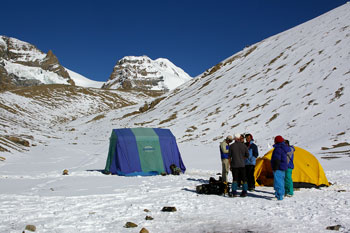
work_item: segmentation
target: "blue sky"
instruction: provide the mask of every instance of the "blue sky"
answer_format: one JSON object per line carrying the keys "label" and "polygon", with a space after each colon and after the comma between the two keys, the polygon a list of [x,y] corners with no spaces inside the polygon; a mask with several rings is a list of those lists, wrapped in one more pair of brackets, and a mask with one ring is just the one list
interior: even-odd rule
{"label": "blue sky", "polygon": [[346,3],[346,0],[296,0],[292,1],[276,0],[228,1],[219,0],[215,1],[201,0],[159,0],[109,1],[105,0],[93,1],[76,1],[72,0],[50,1],[23,1],[4,1],[0,3],[0,35],[10,36],[33,44],[45,53],[51,49],[58,58],[62,65],[91,79],[101,81],[107,81],[117,61],[125,56],[133,55],[137,56],[146,55],[153,59],[163,57],[168,59],[192,76],[197,75],[247,46],[303,23]]}

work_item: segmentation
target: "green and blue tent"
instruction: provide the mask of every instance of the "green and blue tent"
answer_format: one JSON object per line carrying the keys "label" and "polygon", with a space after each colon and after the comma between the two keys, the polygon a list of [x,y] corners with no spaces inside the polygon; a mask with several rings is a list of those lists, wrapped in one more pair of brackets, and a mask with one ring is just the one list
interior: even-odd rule
{"label": "green and blue tent", "polygon": [[126,176],[135,176],[139,175],[143,176],[160,174],[164,172],[170,175],[171,171],[170,166],[173,164],[180,168],[183,173],[186,169],[184,165],[176,142],[176,139],[169,129],[151,128],[123,128],[121,129],[113,129],[110,139],[109,151],[105,169],[106,173],[116,174]]}

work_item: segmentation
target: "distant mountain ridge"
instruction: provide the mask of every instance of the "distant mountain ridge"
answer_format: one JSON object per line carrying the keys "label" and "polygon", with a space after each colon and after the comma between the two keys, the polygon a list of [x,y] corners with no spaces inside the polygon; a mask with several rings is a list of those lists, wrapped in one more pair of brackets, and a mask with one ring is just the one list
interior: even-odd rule
{"label": "distant mountain ridge", "polygon": [[145,56],[127,56],[119,60],[115,66],[112,73],[109,78],[102,88],[111,89],[121,89],[128,90],[132,89],[165,91],[172,90],[190,80],[192,78],[184,71],[175,65],[167,59],[163,58],[160,58],[153,60],[144,55]]}
{"label": "distant mountain ridge", "polygon": [[166,91],[171,90],[191,79],[188,74],[167,59],[163,58],[159,58],[154,61],[146,56],[137,57],[135,56],[127,56],[118,61],[109,78],[106,82],[100,82],[89,79],[79,74],[64,67],[59,63],[58,59],[51,50],[46,54],[33,45],[15,38],[0,36],[0,90],[21,86],[33,86],[45,84],[58,84],[79,85],[77,86],[111,89],[137,90],[142,91]]}
{"label": "distant mountain ridge", "polygon": [[[51,138],[59,132],[85,133],[96,132],[108,139],[111,128],[150,127],[170,128],[180,143],[190,143],[193,147],[206,144],[216,147],[225,136],[235,133],[252,133],[261,153],[271,149],[274,137],[279,134],[288,139],[293,144],[304,148],[317,155],[350,155],[350,123],[347,118],[350,111],[350,54],[349,50],[350,38],[350,4],[346,4],[305,23],[252,45],[235,54],[209,69],[202,74],[188,81],[157,99],[139,96],[141,92],[133,90],[89,90],[88,96],[84,88],[76,90],[70,86],[63,88],[48,88],[50,100],[41,97],[42,88],[39,92],[24,90],[0,93],[0,131],[0,135],[5,135],[4,141],[13,134],[34,135],[33,142],[38,142],[37,138],[44,140],[44,131],[49,130]],[[114,73],[126,72],[135,66],[136,71],[148,64],[147,59],[128,59],[120,62]],[[116,92],[123,100],[117,100],[121,104],[111,108],[118,97],[109,97]],[[99,110],[100,100],[105,102],[103,109]],[[8,143],[2,146],[7,150],[11,150]],[[133,97],[133,103],[123,102]],[[72,94],[67,97],[67,87]],[[101,92],[101,98],[94,92]],[[148,85],[144,88],[150,88],[154,85]],[[124,69],[122,64],[129,64]],[[50,113],[48,118],[45,110]],[[41,110],[37,111],[37,104]],[[47,124],[43,127],[44,120]]]}
{"label": "distant mountain ridge", "polygon": [[4,90],[6,87],[17,86],[33,86],[43,84],[69,84],[74,85],[74,82],[68,73],[58,60],[51,50],[46,54],[38,49],[33,45],[14,38],[4,36],[0,36],[0,85]]}

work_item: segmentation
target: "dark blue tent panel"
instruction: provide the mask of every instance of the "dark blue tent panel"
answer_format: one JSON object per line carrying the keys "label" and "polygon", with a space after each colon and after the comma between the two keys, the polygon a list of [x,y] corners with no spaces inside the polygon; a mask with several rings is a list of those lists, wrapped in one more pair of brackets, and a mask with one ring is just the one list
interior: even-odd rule
{"label": "dark blue tent panel", "polygon": [[169,129],[149,128],[124,128],[122,129],[114,129],[111,136],[108,156],[105,171],[109,173],[128,176],[143,175],[153,175],[165,172],[169,175],[171,172],[170,165],[174,164],[184,172],[186,169],[183,163],[176,141],[176,139]]}

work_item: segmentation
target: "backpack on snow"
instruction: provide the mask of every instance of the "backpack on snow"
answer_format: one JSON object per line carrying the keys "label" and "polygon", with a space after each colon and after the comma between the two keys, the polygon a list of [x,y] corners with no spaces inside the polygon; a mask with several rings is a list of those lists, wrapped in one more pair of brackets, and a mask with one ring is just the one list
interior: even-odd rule
{"label": "backpack on snow", "polygon": [[214,177],[210,177],[209,182],[209,184],[204,184],[196,186],[196,192],[199,194],[212,194],[221,195],[227,192],[228,184],[223,182],[221,176],[217,181]]}
{"label": "backpack on snow", "polygon": [[181,169],[174,164],[171,164],[170,166],[171,174],[174,175],[180,175],[181,171]]}

